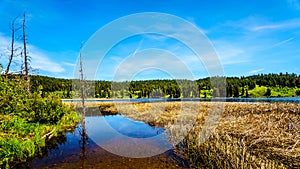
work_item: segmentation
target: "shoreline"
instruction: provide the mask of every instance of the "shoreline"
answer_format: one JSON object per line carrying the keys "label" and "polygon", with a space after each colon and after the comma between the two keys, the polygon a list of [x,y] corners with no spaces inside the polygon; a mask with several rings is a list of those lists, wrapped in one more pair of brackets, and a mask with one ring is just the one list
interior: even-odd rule
{"label": "shoreline", "polygon": [[[300,97],[273,97],[271,98],[149,98],[151,99],[147,98],[125,99],[109,99],[99,98],[85,99],[86,104],[87,103],[98,103],[105,102],[110,103],[108,102],[117,103],[123,103],[121,102],[128,103],[145,103],[166,102],[222,102],[251,103],[300,103]],[[62,104],[63,103],[79,103],[83,100],[79,99],[61,99]]]}
{"label": "shoreline", "polygon": [[[165,127],[171,135],[171,139],[179,139],[175,137],[181,134],[184,128],[194,121],[193,127],[182,141],[184,147],[184,151],[196,167],[208,167],[227,166],[227,168],[237,168],[233,166],[242,166],[246,168],[252,167],[283,168],[300,167],[300,144],[298,144],[300,139],[300,103],[281,103],[259,104],[245,104],[242,102],[228,102],[220,104],[224,106],[223,112],[220,117],[216,117],[218,120],[205,123],[209,114],[214,114],[214,110],[222,110],[222,107],[217,106],[212,102],[166,102],[163,104],[157,102],[145,103],[131,103],[96,102],[88,103],[87,106],[96,107],[100,107],[99,112],[103,113],[120,114],[132,119],[141,121],[153,125]],[[211,126],[217,125],[212,131],[208,130],[211,134],[207,140],[203,143],[200,141],[206,125]]]}

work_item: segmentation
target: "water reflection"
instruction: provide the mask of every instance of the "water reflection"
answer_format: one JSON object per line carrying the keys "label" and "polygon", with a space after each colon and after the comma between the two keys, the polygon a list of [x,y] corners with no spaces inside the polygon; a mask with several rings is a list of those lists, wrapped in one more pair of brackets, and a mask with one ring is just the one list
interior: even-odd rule
{"label": "water reflection", "polygon": [[86,147],[89,142],[89,140],[86,130],[85,124],[82,124],[77,128],[80,135],[80,140],[78,141],[80,149],[80,153],[81,167],[84,168],[86,159]]}
{"label": "water reflection", "polygon": [[[64,151],[63,146],[67,141],[68,139],[66,133],[62,133],[57,136],[52,138],[45,141],[45,145],[47,146],[41,147],[40,147],[38,151],[39,151],[36,155],[34,159],[28,159],[27,162],[24,163],[12,164],[11,168],[32,168],[32,165],[35,165],[37,161],[43,161],[47,163],[50,160],[46,158],[51,156],[51,160],[59,160],[61,153],[62,152]],[[42,168],[37,166],[39,166],[39,164],[35,167]],[[69,132],[74,132],[74,130],[73,130]]]}
{"label": "water reflection", "polygon": [[[145,123],[138,121],[136,121],[126,118],[122,115],[115,115],[113,116],[108,116],[102,117],[112,128],[121,134],[122,134],[129,137],[140,138],[146,138],[155,136],[163,132],[165,128],[146,125],[145,124]],[[87,117],[89,122],[99,124],[94,118]]]}
{"label": "water reflection", "polygon": [[[99,143],[108,146],[112,149],[126,149],[129,153],[128,144],[138,150],[142,146],[147,147],[147,149],[142,152],[146,151],[150,152],[157,149],[161,149],[166,146],[171,146],[166,137],[163,133],[164,129],[152,127],[147,124],[129,119],[128,119],[121,115],[107,116],[101,116],[94,114],[87,114],[84,125],[80,125],[73,131],[60,136],[50,141],[45,148],[42,155],[36,158],[30,167],[33,168],[147,168],[172,168],[185,167],[186,163],[185,162],[181,164],[182,160],[178,161],[172,149],[162,154],[156,156],[145,158],[128,158],[123,156],[119,156],[112,153],[99,146]],[[110,129],[121,133],[116,137],[112,137],[111,133],[103,127],[104,122],[109,125]],[[147,141],[142,144],[136,142],[136,139],[143,139]],[[128,137],[131,141],[135,141],[133,145],[129,142],[122,140]],[[91,134],[93,139],[90,138]],[[149,140],[150,137],[151,143]]]}
{"label": "water reflection", "polygon": [[[103,148],[108,151],[115,154],[122,156],[134,158],[142,158],[149,157],[160,154],[172,148],[167,137],[163,132],[164,128],[156,128],[152,127],[147,124],[129,119],[121,115],[115,115],[113,116],[106,116],[86,117],[87,131],[90,137],[95,143]],[[101,131],[101,133],[98,132]]]}
{"label": "water reflection", "polygon": [[[161,98],[148,98],[128,99],[106,99],[102,100],[98,99],[90,99],[85,101],[88,102],[95,102],[93,103],[102,102],[131,102],[131,103],[135,102],[139,103],[158,102],[213,102],[217,101],[226,102],[269,102],[274,103],[279,102],[300,103],[300,97],[271,97],[269,98],[212,98],[167,98],[169,99]],[[77,103],[75,102],[79,102],[82,100],[70,99],[62,99],[62,102],[72,102]]]}

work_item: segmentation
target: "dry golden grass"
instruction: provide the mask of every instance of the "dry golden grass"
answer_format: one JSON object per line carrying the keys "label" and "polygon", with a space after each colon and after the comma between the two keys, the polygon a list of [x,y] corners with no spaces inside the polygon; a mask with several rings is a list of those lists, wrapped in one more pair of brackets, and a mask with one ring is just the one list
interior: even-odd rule
{"label": "dry golden grass", "polygon": [[[165,103],[96,103],[102,111],[124,114],[125,116],[154,125],[164,126],[170,135],[170,140],[181,140],[185,136],[183,141],[185,152],[189,158],[197,167],[210,168],[300,168],[300,104],[282,103],[261,103],[257,104],[239,103],[220,103],[202,102],[198,103],[192,102],[169,102]],[[208,114],[212,115],[208,120]]]}

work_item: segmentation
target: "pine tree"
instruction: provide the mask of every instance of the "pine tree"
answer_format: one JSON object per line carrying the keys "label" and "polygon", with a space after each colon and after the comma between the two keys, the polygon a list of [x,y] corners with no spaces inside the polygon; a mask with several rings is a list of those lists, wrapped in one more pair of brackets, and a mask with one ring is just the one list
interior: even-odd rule
{"label": "pine tree", "polygon": [[269,97],[270,95],[271,97],[271,89],[269,88],[267,88],[267,90],[265,94],[265,96]]}

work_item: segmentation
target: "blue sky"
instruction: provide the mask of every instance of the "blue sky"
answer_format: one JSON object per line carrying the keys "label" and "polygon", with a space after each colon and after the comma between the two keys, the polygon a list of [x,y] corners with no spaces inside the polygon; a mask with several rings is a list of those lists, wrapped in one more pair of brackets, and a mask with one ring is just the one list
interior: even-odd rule
{"label": "blue sky", "polygon": [[[66,78],[72,78],[74,69],[77,60],[81,41],[87,41],[99,29],[110,22],[127,15],[143,12],[159,12],[166,13],[180,17],[194,24],[203,31],[216,50],[222,64],[225,76],[234,76],[249,75],[261,73],[271,73],[288,72],[300,74],[299,62],[300,58],[300,0],[246,1],[220,1],[214,0],[208,1],[174,0],[170,1],[148,0],[133,0],[129,1],[119,0],[102,1],[94,0],[84,1],[80,0],[0,0],[0,63],[7,65],[7,50],[10,34],[9,24],[16,15],[21,19],[25,10],[27,15],[27,28],[29,52],[32,58],[31,66],[38,70],[38,74]],[[100,79],[111,80],[118,67],[124,59],[138,50],[144,50],[148,48],[157,48],[173,52],[187,65],[196,79],[208,76],[203,66],[193,60],[193,54],[175,40],[153,35],[132,37],[121,42],[109,51],[99,68],[97,78]],[[158,70],[145,70],[136,76],[135,79],[171,78],[173,76]]]}

